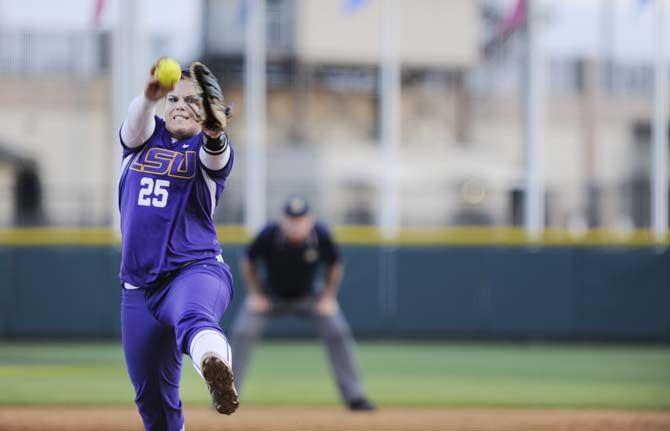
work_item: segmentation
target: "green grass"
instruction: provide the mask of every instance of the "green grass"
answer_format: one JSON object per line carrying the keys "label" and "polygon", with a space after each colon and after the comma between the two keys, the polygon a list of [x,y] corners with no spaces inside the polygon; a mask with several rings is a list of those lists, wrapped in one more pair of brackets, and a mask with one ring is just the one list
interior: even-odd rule
{"label": "green grass", "polygon": [[[394,343],[360,343],[357,351],[368,390],[375,401],[382,405],[439,407],[448,406],[571,407],[582,408],[670,409],[670,347],[533,345],[444,343],[438,344]],[[0,404],[79,404],[84,405],[127,404],[133,399],[132,388],[126,375],[122,353],[118,344],[0,344]],[[243,402],[258,405],[334,405],[340,402],[324,354],[317,342],[286,343],[268,342],[260,345],[249,371]],[[209,402],[208,393],[186,357],[185,357],[181,397],[188,403],[203,404]]]}

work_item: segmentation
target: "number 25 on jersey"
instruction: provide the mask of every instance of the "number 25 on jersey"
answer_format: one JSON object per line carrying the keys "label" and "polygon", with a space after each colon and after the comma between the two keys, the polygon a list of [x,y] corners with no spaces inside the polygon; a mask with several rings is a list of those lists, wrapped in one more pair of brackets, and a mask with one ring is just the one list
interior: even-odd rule
{"label": "number 25 on jersey", "polygon": [[155,180],[148,177],[144,177],[140,179],[141,188],[138,197],[138,205],[143,206],[151,206],[159,208],[163,208],[167,206],[169,181],[159,179]]}

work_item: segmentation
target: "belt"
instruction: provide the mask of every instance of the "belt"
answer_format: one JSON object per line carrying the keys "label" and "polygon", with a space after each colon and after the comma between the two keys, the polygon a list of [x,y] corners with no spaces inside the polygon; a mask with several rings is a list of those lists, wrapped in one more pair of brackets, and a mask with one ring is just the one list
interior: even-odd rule
{"label": "belt", "polygon": [[[133,285],[127,282],[123,282],[123,287],[128,290],[133,290],[140,289],[141,287]],[[216,255],[216,260],[221,263],[225,262],[222,256],[223,255]],[[182,269],[187,266],[191,264],[193,262],[188,262],[180,267],[180,269]],[[172,275],[175,271],[171,271],[167,276],[168,276]],[[163,278],[165,277],[160,277]]]}

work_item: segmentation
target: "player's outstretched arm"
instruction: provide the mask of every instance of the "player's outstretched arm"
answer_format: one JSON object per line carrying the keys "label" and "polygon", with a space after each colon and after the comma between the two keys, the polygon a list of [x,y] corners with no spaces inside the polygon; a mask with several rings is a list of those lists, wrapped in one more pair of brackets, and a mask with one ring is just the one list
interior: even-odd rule
{"label": "player's outstretched arm", "polygon": [[149,101],[143,94],[135,97],[130,103],[126,119],[124,121],[121,128],[121,137],[125,145],[130,148],[136,148],[142,145],[150,138],[154,131],[155,127],[154,115],[155,111],[155,102]]}
{"label": "player's outstretched arm", "polygon": [[153,75],[160,59],[153,64],[150,71],[150,75],[145,87],[143,94],[137,96],[131,101],[127,115],[122,125],[121,132],[121,137],[125,145],[130,148],[137,148],[146,142],[154,132],[155,126],[154,116],[156,103],[172,89],[163,87]]}

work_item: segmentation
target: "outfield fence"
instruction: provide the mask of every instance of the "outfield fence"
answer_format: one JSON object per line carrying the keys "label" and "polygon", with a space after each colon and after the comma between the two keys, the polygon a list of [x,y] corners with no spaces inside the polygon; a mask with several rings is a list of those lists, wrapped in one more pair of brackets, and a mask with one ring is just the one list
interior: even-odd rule
{"label": "outfield fence", "polygon": [[[406,232],[395,241],[381,241],[374,229],[350,227],[336,230],[336,236],[341,240],[346,271],[340,295],[341,305],[356,335],[384,338],[411,337],[552,340],[613,340],[670,342],[670,254],[666,244],[653,244],[643,232],[625,241],[593,233],[580,241],[556,234],[540,242],[526,242],[518,230],[448,230],[429,232]],[[0,338],[47,337],[117,337],[119,333],[119,312],[120,290],[118,279],[120,251],[113,233],[105,229],[25,229],[0,232]],[[223,321],[224,328],[228,328],[244,298],[244,288],[238,265],[247,237],[242,227],[220,227],[219,233],[224,245],[224,257],[233,270],[236,286],[235,298]],[[305,336],[313,333],[307,324],[291,318],[281,318],[267,332],[272,336]]]}

